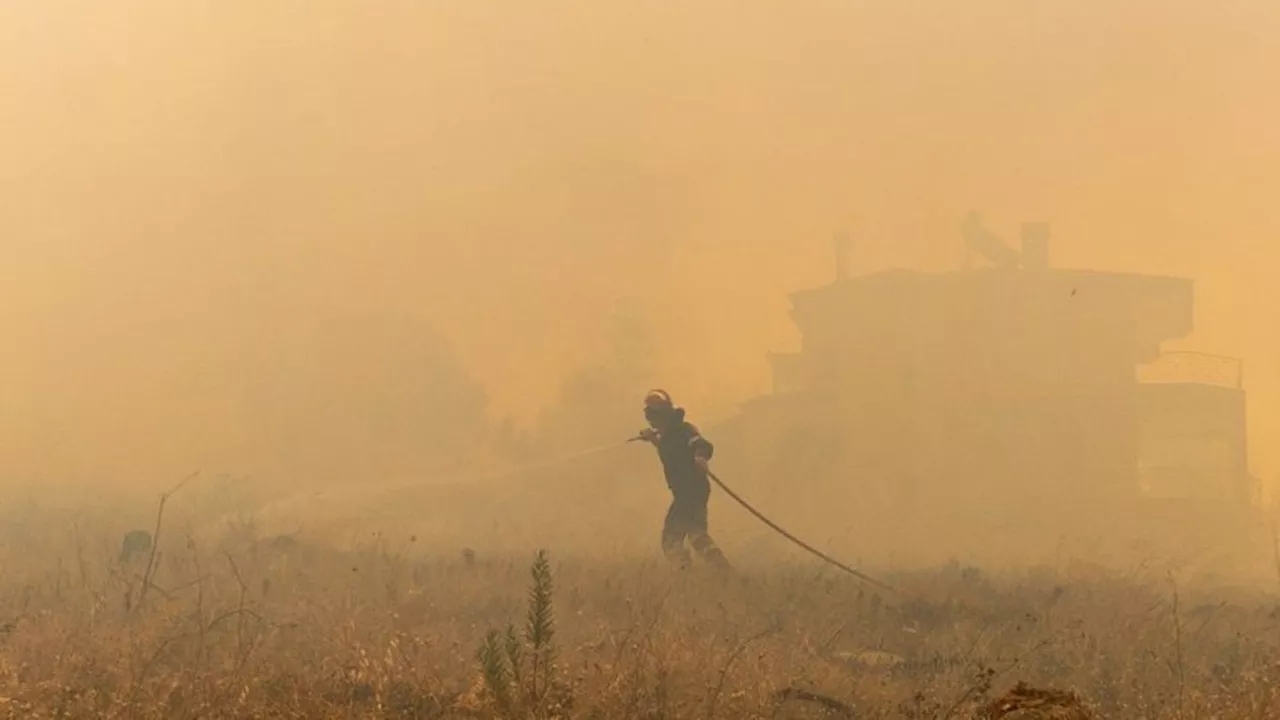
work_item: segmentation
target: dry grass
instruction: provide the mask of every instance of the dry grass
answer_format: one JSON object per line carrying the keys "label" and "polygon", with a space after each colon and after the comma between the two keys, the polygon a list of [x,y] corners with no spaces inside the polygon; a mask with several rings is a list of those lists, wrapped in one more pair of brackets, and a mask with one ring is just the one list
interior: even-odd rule
{"label": "dry grass", "polygon": [[340,549],[294,538],[258,538],[249,523],[222,537],[193,536],[177,519],[165,526],[156,556],[119,562],[120,533],[107,522],[26,507],[24,527],[7,521],[0,584],[0,715],[16,718],[418,718],[457,717],[712,718],[1222,718],[1280,718],[1280,620],[1270,602],[1173,584],[1165,567],[1070,582],[1050,572],[992,577],[958,566],[892,577],[898,594],[879,593],[815,566],[747,569],[733,579],[674,574],[656,562],[574,557],[551,550],[548,565],[531,574],[534,558],[427,552],[412,538],[367,537]]}

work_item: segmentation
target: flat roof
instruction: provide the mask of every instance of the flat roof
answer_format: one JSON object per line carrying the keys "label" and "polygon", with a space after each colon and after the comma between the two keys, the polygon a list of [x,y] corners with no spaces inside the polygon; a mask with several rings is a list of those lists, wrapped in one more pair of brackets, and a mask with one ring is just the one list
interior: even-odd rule
{"label": "flat roof", "polygon": [[1158,292],[1190,292],[1194,281],[1186,277],[1062,268],[1035,270],[980,268],[980,269],[934,272],[903,269],[890,269],[846,278],[827,285],[793,292],[789,296],[794,299],[835,295],[854,289],[951,289],[958,290],[1011,282],[1041,286],[1062,286],[1077,290],[1114,290]]}
{"label": "flat roof", "polygon": [[1192,279],[1168,276],[1056,268],[1026,270],[986,268],[944,272],[930,272],[895,269],[846,278],[823,287],[791,292],[792,315],[802,330],[823,315],[840,313],[850,307],[904,310],[917,314],[943,313],[960,302],[978,302],[988,314],[1006,308],[1012,314],[1033,305],[1081,316],[1110,317],[1125,316],[1142,329],[1141,334],[1163,339],[1182,338],[1192,331],[1194,290]]}

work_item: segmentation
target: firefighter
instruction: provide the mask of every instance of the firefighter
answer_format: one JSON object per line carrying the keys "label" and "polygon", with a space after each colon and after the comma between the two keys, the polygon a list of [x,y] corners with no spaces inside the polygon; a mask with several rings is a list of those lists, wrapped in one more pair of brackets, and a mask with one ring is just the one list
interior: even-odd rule
{"label": "firefighter", "polygon": [[667,484],[672,494],[672,502],[665,519],[661,539],[664,555],[682,569],[689,567],[692,558],[685,546],[686,540],[703,560],[718,570],[728,570],[729,564],[723,553],[708,534],[708,504],[710,489],[708,464],[714,452],[713,445],[701,435],[696,427],[685,420],[685,410],[675,406],[669,394],[661,390],[654,390],[645,395],[644,414],[649,426],[639,434],[639,439],[652,443],[657,449]]}

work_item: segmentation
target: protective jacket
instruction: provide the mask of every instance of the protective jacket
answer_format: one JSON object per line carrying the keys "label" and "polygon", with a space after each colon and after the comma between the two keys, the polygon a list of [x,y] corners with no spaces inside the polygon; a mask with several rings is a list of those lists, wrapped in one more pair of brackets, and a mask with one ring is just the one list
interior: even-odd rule
{"label": "protective jacket", "polygon": [[684,409],[673,410],[675,415],[668,427],[659,435],[656,445],[663,466],[666,483],[676,497],[705,495],[710,493],[709,482],[705,473],[695,462],[696,458],[711,459],[714,452],[714,445],[706,439],[693,424],[686,422]]}

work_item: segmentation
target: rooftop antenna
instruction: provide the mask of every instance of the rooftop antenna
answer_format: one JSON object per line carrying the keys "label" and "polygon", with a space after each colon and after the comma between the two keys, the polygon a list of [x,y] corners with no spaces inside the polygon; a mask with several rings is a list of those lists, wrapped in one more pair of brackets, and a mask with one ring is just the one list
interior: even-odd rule
{"label": "rooftop antenna", "polygon": [[1022,226],[1022,264],[1024,268],[1033,269],[1044,269],[1050,266],[1049,247],[1051,235],[1050,225],[1046,222],[1024,222]]}
{"label": "rooftop antenna", "polygon": [[837,234],[834,241],[835,251],[835,273],[837,283],[848,278],[848,257],[851,244],[847,233],[842,232]]}

